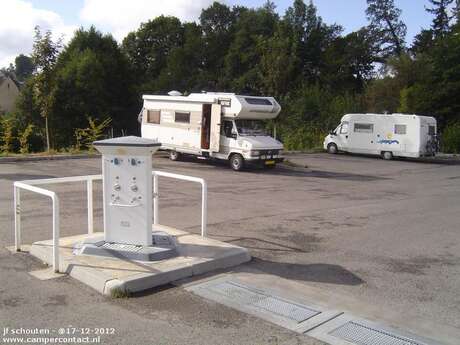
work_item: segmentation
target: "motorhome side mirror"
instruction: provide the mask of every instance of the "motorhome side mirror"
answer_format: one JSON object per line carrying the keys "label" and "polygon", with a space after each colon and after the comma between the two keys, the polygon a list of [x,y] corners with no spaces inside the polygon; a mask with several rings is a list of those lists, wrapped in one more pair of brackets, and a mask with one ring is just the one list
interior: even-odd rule
{"label": "motorhome side mirror", "polygon": [[231,138],[236,139],[237,139],[237,134],[235,133],[231,133]]}
{"label": "motorhome side mirror", "polygon": [[330,131],[330,133],[328,133],[332,136],[335,136],[336,135],[335,131]]}

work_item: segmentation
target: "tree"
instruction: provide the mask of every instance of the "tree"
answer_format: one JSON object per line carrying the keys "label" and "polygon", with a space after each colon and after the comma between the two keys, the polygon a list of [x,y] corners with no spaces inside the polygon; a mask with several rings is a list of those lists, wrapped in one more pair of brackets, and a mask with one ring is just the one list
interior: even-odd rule
{"label": "tree", "polygon": [[243,13],[235,24],[235,29],[234,38],[225,57],[224,67],[226,87],[237,92],[259,94],[262,92],[258,72],[258,68],[260,61],[260,55],[257,49],[260,41],[272,36],[275,29],[277,18],[277,14],[271,10],[266,8],[261,8],[254,10],[249,10]]}
{"label": "tree", "polygon": [[235,7],[231,9],[227,6],[218,2],[214,2],[210,7],[202,10],[200,17],[200,25],[202,29],[203,41],[204,46],[203,65],[204,73],[207,83],[203,89],[218,89],[228,84],[222,72],[224,65],[225,57],[233,40],[233,36],[237,19],[240,18],[247,9],[243,7]]}
{"label": "tree", "polygon": [[133,85],[135,80],[129,67],[127,59],[123,54],[114,38],[110,35],[105,35],[98,31],[93,26],[87,30],[79,29],[60,55],[56,65],[56,74],[53,100],[51,109],[53,116],[52,122],[55,127],[59,126],[59,132],[55,133],[54,140],[59,147],[67,147],[74,144],[74,128],[86,128],[87,117],[91,116],[93,120],[99,122],[108,117],[112,119],[113,127],[116,133],[135,133],[138,125],[134,119],[140,108]]}
{"label": "tree", "polygon": [[152,92],[159,91],[154,89],[151,82],[159,76],[161,72],[167,65],[167,61],[168,57],[174,49],[183,45],[184,41],[184,29],[178,18],[161,16],[140,25],[137,31],[129,33],[122,43],[122,49],[128,58],[128,60],[134,70],[135,75],[141,86],[139,90]]}
{"label": "tree", "polygon": [[205,52],[203,39],[201,33],[201,28],[195,23],[186,23],[183,25],[184,31],[184,44],[173,49],[167,58],[166,67],[162,69],[160,74],[152,84],[154,89],[160,92],[165,93],[171,90],[180,90],[184,92],[197,91],[201,91],[207,84],[204,76],[203,59]]}
{"label": "tree", "polygon": [[326,25],[317,13],[317,9],[311,0],[307,6],[302,0],[295,0],[292,7],[288,8],[284,17],[285,22],[292,28],[293,42],[293,53],[297,56],[299,64],[297,73],[300,78],[312,83],[317,82],[324,66],[323,62],[325,50],[338,36],[342,30],[340,26],[335,24],[331,25]]}
{"label": "tree", "polygon": [[305,29],[307,18],[307,7],[303,0],[294,0],[293,5],[287,9],[284,18],[286,22],[290,24],[293,29],[293,33],[296,39],[300,41],[303,41],[305,37],[306,27]]}
{"label": "tree", "polygon": [[453,15],[456,20],[456,24],[459,25],[460,23],[460,0],[455,0],[455,5],[453,9]]}
{"label": "tree", "polygon": [[409,50],[416,56],[419,54],[424,54],[422,53],[428,52],[433,48],[435,43],[434,38],[434,33],[432,29],[422,29],[420,33],[415,36],[412,46]]}
{"label": "tree", "polygon": [[31,57],[27,56],[23,54],[19,54],[15,59],[15,72],[16,76],[19,81],[23,82],[32,75],[32,74],[35,69],[35,67]]}
{"label": "tree", "polygon": [[43,36],[38,26],[35,29],[35,34],[32,57],[33,64],[35,65],[36,70],[36,74],[34,78],[34,93],[35,99],[40,109],[41,115],[45,120],[45,134],[47,151],[50,151],[50,139],[49,118],[51,111],[51,105],[53,101],[53,89],[55,78],[55,66],[60,48],[62,47],[60,38],[56,43],[52,39],[52,35],[51,31],[47,31]]}
{"label": "tree", "polygon": [[260,62],[258,65],[258,78],[261,82],[260,85],[263,93],[279,98],[283,98],[290,90],[294,88],[298,77],[295,73],[296,67],[299,63],[295,54],[293,54],[293,40],[288,27],[283,23],[279,23],[277,28],[273,36],[260,40],[257,47],[260,58]]}
{"label": "tree", "polygon": [[431,25],[435,38],[444,37],[449,30],[450,26],[449,24],[451,17],[448,12],[450,6],[454,0],[429,0],[434,7],[430,8],[426,8],[426,11],[434,15],[432,26]]}
{"label": "tree", "polygon": [[81,150],[82,146],[86,147],[90,152],[94,152],[93,142],[101,139],[105,137],[105,133],[111,122],[111,118],[107,118],[98,124],[90,117],[88,117],[88,128],[77,128],[75,131],[76,142],[76,146],[77,150]]}
{"label": "tree", "polygon": [[370,33],[365,27],[359,30],[351,33],[344,37],[340,37],[334,40],[327,48],[324,54],[324,65],[321,80],[330,91],[339,92],[359,93],[363,91],[367,83],[374,76],[374,51]]}
{"label": "tree", "polygon": [[394,0],[367,0],[367,6],[366,13],[367,17],[370,22],[370,28],[374,35],[374,39],[380,48],[380,52],[379,56],[380,62],[384,62],[385,59],[393,55],[399,55],[404,51],[405,39],[407,28],[400,18],[401,14],[401,10],[395,7]]}

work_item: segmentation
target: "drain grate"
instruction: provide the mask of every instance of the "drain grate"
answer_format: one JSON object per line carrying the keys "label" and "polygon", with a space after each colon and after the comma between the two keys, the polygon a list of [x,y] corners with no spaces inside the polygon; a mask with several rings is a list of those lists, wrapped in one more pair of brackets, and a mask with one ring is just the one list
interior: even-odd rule
{"label": "drain grate", "polygon": [[425,344],[379,329],[377,329],[352,321],[350,321],[329,333],[334,336],[359,345],[425,345]]}
{"label": "drain grate", "polygon": [[126,244],[114,243],[109,242],[105,242],[101,247],[109,250],[122,251],[133,252],[137,252],[142,249],[142,246]]}
{"label": "drain grate", "polygon": [[300,323],[321,313],[320,311],[314,310],[305,306],[284,300],[277,297],[271,296],[256,290],[234,282],[227,281],[208,286],[208,289],[215,293],[219,294],[241,305],[252,307],[266,311]]}
{"label": "drain grate", "polygon": [[319,314],[321,312],[302,306],[301,306],[272,297],[267,297],[267,298],[256,303],[255,306],[273,313],[282,316],[300,323],[310,318]]}
{"label": "drain grate", "polygon": [[209,289],[215,293],[222,295],[232,300],[244,305],[251,305],[256,303],[261,300],[266,298],[266,296],[260,293],[234,283],[225,281],[214,285],[209,286]]}

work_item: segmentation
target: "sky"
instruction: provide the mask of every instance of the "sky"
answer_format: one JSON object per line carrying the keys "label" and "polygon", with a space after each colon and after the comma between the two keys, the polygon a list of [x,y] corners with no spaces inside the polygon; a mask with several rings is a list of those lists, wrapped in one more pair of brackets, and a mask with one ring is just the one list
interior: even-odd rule
{"label": "sky", "polygon": [[[137,29],[141,23],[160,15],[173,15],[184,21],[193,21],[198,19],[201,9],[209,6],[214,0],[0,0],[0,67],[6,67],[13,62],[15,57],[22,53],[27,55],[31,53],[33,42],[34,28],[37,24],[44,30],[50,29],[56,38],[63,36],[64,43],[70,40],[74,31],[81,26],[85,28],[94,25],[103,32],[110,32],[120,43],[124,36],[129,32]],[[327,24],[337,23],[343,26],[345,33],[351,32],[367,24],[365,13],[366,0],[314,0],[319,14]],[[429,4],[429,0],[395,0],[396,5],[402,9],[402,18],[408,28],[407,43],[412,42],[413,37],[423,28],[428,28],[431,24],[432,16],[424,10]],[[229,6],[240,5],[250,7],[260,7],[266,0],[221,0]],[[288,7],[292,4],[293,0],[274,0],[278,12],[282,15]]]}

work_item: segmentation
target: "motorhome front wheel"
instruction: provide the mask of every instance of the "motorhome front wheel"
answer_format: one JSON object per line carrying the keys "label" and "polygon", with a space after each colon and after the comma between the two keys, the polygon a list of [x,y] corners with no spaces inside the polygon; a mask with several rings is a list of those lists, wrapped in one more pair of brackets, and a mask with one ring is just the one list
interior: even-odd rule
{"label": "motorhome front wheel", "polygon": [[233,154],[230,158],[230,165],[233,170],[238,171],[242,170],[242,169],[244,165],[244,161],[243,157],[239,154]]}
{"label": "motorhome front wheel", "polygon": [[336,154],[338,151],[337,145],[333,143],[330,143],[327,147],[327,152],[331,154]]}

